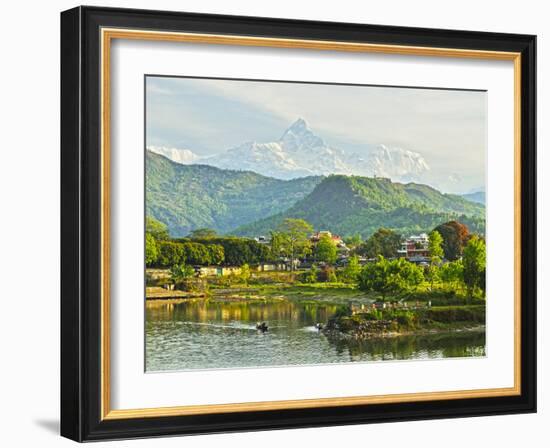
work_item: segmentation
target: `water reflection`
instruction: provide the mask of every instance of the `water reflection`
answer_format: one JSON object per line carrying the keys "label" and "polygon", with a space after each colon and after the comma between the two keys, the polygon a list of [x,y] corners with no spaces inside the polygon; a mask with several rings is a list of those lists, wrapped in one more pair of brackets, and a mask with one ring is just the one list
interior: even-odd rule
{"label": "water reflection", "polygon": [[[402,336],[390,338],[375,338],[362,341],[329,339],[315,329],[314,325],[319,322],[324,323],[337,309],[338,305],[284,301],[266,303],[226,302],[203,301],[179,303],[159,302],[147,302],[146,311],[146,367],[148,371],[313,364],[324,363],[403,359],[485,356],[485,335],[484,331],[416,336]],[[265,333],[257,332],[255,323],[263,320],[269,324],[269,331]]]}
{"label": "water reflection", "polygon": [[423,358],[430,359],[436,358],[485,356],[485,331],[476,331],[476,332],[448,333],[421,335],[409,335],[387,338],[374,338],[363,340],[338,340],[330,339],[329,343],[333,345],[338,352],[347,353],[352,361],[360,361],[399,360]]}

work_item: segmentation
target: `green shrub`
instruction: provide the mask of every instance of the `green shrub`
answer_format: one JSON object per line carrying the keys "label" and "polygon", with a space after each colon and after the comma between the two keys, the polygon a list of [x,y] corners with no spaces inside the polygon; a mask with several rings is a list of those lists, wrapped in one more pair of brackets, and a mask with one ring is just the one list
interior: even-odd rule
{"label": "green shrub", "polygon": [[397,322],[401,327],[410,328],[414,327],[415,319],[415,317],[413,313],[407,311],[405,312],[399,313],[396,318]]}
{"label": "green shrub", "polygon": [[336,310],[333,316],[331,317],[336,318],[348,317],[352,315],[351,309],[348,306],[344,305],[340,305]]}
{"label": "green shrub", "polygon": [[320,272],[318,276],[319,281],[332,283],[337,282],[337,278],[336,275],[335,270],[333,267],[329,266],[325,266]]}
{"label": "green shrub", "polygon": [[419,314],[424,320],[445,323],[465,321],[471,322],[484,323],[486,314],[485,305],[469,305],[467,306],[434,307],[424,310],[419,310]]}
{"label": "green shrub", "polygon": [[309,270],[302,273],[298,274],[298,278],[300,282],[305,283],[316,283],[318,280],[319,275],[319,271],[317,267],[315,265],[311,265],[313,266]]}

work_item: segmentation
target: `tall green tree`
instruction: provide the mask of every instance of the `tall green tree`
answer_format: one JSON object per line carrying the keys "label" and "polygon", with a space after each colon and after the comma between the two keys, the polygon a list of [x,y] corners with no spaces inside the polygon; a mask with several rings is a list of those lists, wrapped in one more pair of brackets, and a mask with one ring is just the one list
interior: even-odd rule
{"label": "tall green tree", "polygon": [[167,226],[163,223],[150,216],[146,216],[146,222],[145,231],[153,236],[156,240],[165,240],[169,239],[169,235],[168,231]]}
{"label": "tall green tree", "polygon": [[423,268],[402,258],[391,261],[393,267],[394,273],[398,278],[401,290],[415,290],[424,280],[424,273]]}
{"label": "tall green tree", "polygon": [[434,230],[440,234],[443,240],[442,245],[444,255],[447,260],[453,261],[459,259],[462,255],[463,250],[470,236],[469,230],[467,226],[457,221],[450,221],[436,227]]}
{"label": "tall green tree", "polygon": [[361,236],[358,234],[356,234],[351,236],[344,238],[344,241],[348,248],[352,250],[358,247],[362,242]]}
{"label": "tall green tree", "polygon": [[432,261],[432,263],[424,268],[424,279],[430,283],[430,288],[432,291],[434,287],[434,283],[440,280],[440,267]]}
{"label": "tall green tree", "polygon": [[464,267],[461,259],[455,261],[446,263],[441,266],[439,270],[439,276],[444,285],[448,285],[455,290],[460,288],[463,283],[463,279]]}
{"label": "tall green tree", "polygon": [[441,235],[438,231],[434,230],[429,234],[429,246],[428,244],[432,264],[436,264],[440,263],[444,255],[442,244],[443,244],[443,239]]}
{"label": "tall green tree", "polygon": [[146,266],[154,265],[158,258],[159,254],[157,243],[154,237],[150,233],[146,233],[145,238],[145,260]]}
{"label": "tall green tree", "polygon": [[337,258],[337,248],[335,243],[329,235],[323,234],[315,246],[315,256],[316,260],[320,262],[324,262],[328,264],[334,264]]}
{"label": "tall green tree", "polygon": [[462,262],[464,267],[463,276],[466,287],[469,295],[472,296],[476,289],[484,290],[485,286],[486,254],[486,249],[485,242],[475,234],[469,240],[464,249]]}
{"label": "tall green tree", "polygon": [[185,289],[189,289],[189,280],[193,277],[195,273],[194,269],[190,266],[184,263],[180,263],[171,267],[170,271],[170,275],[172,280],[177,288],[182,287]]}
{"label": "tall green tree", "polygon": [[239,277],[240,277],[241,282],[248,286],[248,282],[251,277],[251,271],[249,265],[245,263],[245,264],[242,265]]}
{"label": "tall green tree", "polygon": [[349,258],[348,263],[344,269],[342,274],[343,278],[346,282],[353,283],[357,283],[357,278],[361,270],[361,267],[359,263],[359,259],[357,255],[354,255]]}
{"label": "tall green tree", "polygon": [[367,256],[369,258],[375,258],[380,255],[386,258],[392,258],[397,256],[397,251],[400,250],[402,237],[392,230],[385,228],[381,228],[368,238],[366,242],[359,246],[356,251],[358,254]]}
{"label": "tall green tree", "polygon": [[444,253],[442,246],[443,242],[443,239],[438,231],[434,230],[429,234],[428,250],[429,249],[431,264],[425,268],[424,273],[425,278],[430,284],[430,289],[433,290],[435,281],[436,283],[440,278],[440,273],[439,264],[441,263]]}
{"label": "tall green tree", "polygon": [[294,261],[296,258],[303,257],[311,253],[312,244],[309,237],[313,230],[313,226],[305,220],[301,219],[288,218],[283,221],[274,234],[277,247],[280,253],[290,258],[291,262],[291,270],[294,270]]}
{"label": "tall green tree", "polygon": [[286,247],[285,236],[281,232],[277,231],[270,231],[270,248],[271,256],[273,260],[277,260],[281,257],[285,256],[285,251]]}

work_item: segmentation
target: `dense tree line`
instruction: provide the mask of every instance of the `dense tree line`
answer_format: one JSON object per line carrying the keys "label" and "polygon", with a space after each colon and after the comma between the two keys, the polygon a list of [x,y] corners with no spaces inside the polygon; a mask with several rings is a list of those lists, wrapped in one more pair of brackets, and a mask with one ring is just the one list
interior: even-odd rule
{"label": "dense tree line", "polygon": [[256,264],[273,260],[271,248],[252,239],[235,237],[226,237],[218,236],[212,229],[199,229],[191,233],[188,238],[170,239],[166,226],[152,218],[148,217],[146,221],[145,260],[147,266],[169,268],[182,265],[222,265],[241,266],[245,264]]}
{"label": "dense tree line", "polygon": [[222,246],[224,253],[224,260],[223,264],[233,266],[241,266],[244,264],[254,265],[259,263],[272,261],[273,257],[269,246],[258,242],[252,239],[235,237],[214,237],[202,239],[193,239],[193,242],[205,245],[213,245]]}
{"label": "dense tree line", "polygon": [[170,267],[181,264],[194,265],[222,265],[241,266],[245,264],[256,264],[272,260],[271,252],[267,246],[260,244],[253,240],[241,238],[218,238],[199,241],[181,240],[158,241],[147,234],[146,239],[146,266],[163,267]]}
{"label": "dense tree line", "polygon": [[150,266],[168,268],[177,268],[178,266],[193,265],[218,265],[223,263],[225,259],[224,248],[218,244],[203,244],[187,240],[171,240],[166,225],[150,217],[146,217],[145,257],[146,265]]}
{"label": "dense tree line", "polygon": [[224,249],[221,245],[215,244],[203,244],[192,242],[164,241],[157,242],[158,248],[158,256],[154,264],[160,267],[170,267],[174,265],[184,263],[190,265],[219,265],[223,263],[225,259],[224,254]]}

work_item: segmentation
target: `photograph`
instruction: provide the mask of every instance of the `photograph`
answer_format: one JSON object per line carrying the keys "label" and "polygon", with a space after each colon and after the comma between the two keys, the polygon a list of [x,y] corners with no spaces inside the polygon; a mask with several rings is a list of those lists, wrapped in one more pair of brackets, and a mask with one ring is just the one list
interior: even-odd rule
{"label": "photograph", "polygon": [[321,365],[325,364],[482,358],[486,356],[486,226],[487,90],[302,82],[282,80],[207,78],[148,74],[144,76],[145,114],[145,190],[144,243],[145,372]]}

